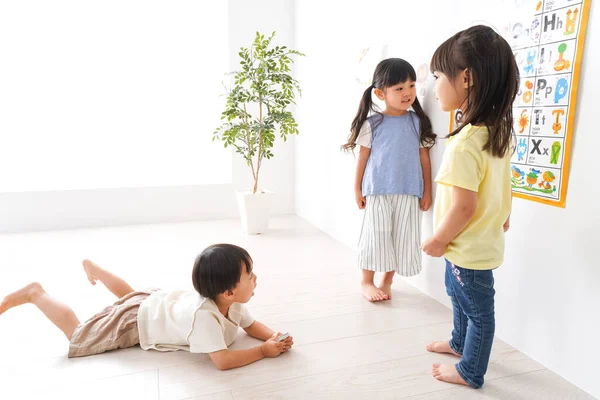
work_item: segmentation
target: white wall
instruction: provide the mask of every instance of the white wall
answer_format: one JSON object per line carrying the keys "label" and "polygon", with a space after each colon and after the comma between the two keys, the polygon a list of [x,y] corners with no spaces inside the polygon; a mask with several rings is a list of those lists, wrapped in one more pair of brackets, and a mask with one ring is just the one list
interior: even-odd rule
{"label": "white wall", "polygon": [[[600,334],[600,265],[594,252],[600,237],[596,230],[600,223],[600,202],[593,196],[600,194],[594,180],[594,162],[600,142],[595,119],[595,94],[600,86],[597,70],[600,66],[600,56],[591,50],[600,47],[600,14],[592,4],[578,98],[578,106],[566,210],[515,199],[512,226],[507,238],[506,262],[497,272],[497,335],[504,340],[593,395],[600,398],[600,382],[595,376],[600,350],[595,344]],[[354,159],[340,153],[339,147],[344,141],[365,85],[354,83],[361,46],[389,43],[388,56],[404,57],[415,66],[428,61],[438,44],[454,33],[469,26],[472,21],[500,12],[494,2],[426,0],[406,10],[406,2],[380,0],[365,7],[363,2],[319,2],[319,13],[314,12],[317,1],[296,2],[296,44],[309,56],[298,64],[298,79],[303,83],[304,97],[297,107],[301,133],[296,142],[296,212],[328,234],[355,249],[363,214],[355,209],[353,190]],[[429,295],[450,306],[444,288],[444,265],[440,259],[425,258],[423,273],[409,281]],[[449,116],[439,111],[433,95],[429,92],[423,104],[438,134],[447,133]],[[443,141],[432,153],[433,170],[437,171],[444,145]],[[432,235],[432,217],[430,211],[424,215],[424,235]],[[452,21],[448,17],[458,10],[471,10],[470,15]],[[344,18],[339,18],[342,6],[345,12]]]}
{"label": "white wall", "polygon": [[[237,70],[239,66],[239,58],[238,53],[240,47],[251,47],[257,30],[266,35],[276,30],[276,35],[272,43],[276,45],[284,45],[295,48],[294,7],[294,0],[229,0],[230,52],[230,60],[231,70]],[[259,187],[270,189],[276,193],[273,205],[273,214],[287,214],[295,212],[294,199],[295,184],[294,179],[295,155],[294,146],[295,138],[291,137],[284,143],[279,137],[275,144],[272,159],[263,161],[259,177]],[[234,154],[233,167],[233,184],[236,190],[251,190],[253,186],[253,179],[250,169],[240,157]]]}
{"label": "white wall", "polygon": [[[39,191],[4,193],[0,192],[0,233],[144,223],[171,222],[223,218],[238,218],[235,191],[252,189],[252,178],[250,170],[240,158],[233,154],[231,184],[199,185],[156,187],[55,191]],[[294,36],[293,0],[265,0],[249,2],[238,0],[228,0],[229,20],[228,37],[231,69],[237,69],[239,46],[248,46],[253,42],[255,31],[268,32],[274,30],[278,33],[275,42],[293,46]],[[294,212],[294,139],[276,143],[273,159],[264,162],[260,178],[260,186],[275,191],[272,214],[286,214]],[[205,134],[210,136],[215,127],[211,125]],[[217,152],[221,145],[211,143]],[[198,173],[212,174],[210,170],[198,171]],[[215,102],[226,102],[223,98],[215,98]],[[130,160],[135,163],[135,156]]]}

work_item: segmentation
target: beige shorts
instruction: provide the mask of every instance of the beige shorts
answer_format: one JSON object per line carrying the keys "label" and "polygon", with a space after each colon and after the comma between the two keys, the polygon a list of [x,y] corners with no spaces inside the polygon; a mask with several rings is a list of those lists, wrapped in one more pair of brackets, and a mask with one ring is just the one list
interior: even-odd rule
{"label": "beige shorts", "polygon": [[139,307],[147,297],[159,289],[149,289],[130,293],[120,299],[112,305],[106,308],[85,322],[76,327],[71,338],[68,357],[80,357],[97,354],[116,349],[133,347],[139,344],[139,337],[137,319]]}

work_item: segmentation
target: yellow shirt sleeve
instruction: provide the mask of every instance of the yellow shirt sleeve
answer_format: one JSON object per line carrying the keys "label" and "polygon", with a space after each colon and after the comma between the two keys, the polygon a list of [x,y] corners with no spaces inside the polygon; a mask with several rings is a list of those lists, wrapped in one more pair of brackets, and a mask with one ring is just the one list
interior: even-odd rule
{"label": "yellow shirt sleeve", "polygon": [[449,147],[445,153],[438,173],[436,178],[436,182],[447,186],[457,186],[477,193],[484,176],[484,169],[481,161],[476,152],[461,143],[458,145]]}

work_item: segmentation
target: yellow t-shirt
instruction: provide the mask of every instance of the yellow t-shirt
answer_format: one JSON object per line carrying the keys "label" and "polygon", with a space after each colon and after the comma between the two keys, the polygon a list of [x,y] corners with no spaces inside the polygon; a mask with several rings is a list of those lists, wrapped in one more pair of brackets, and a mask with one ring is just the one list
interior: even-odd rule
{"label": "yellow t-shirt", "polygon": [[496,268],[503,263],[505,246],[503,226],[510,214],[511,210],[510,152],[503,158],[494,157],[490,152],[482,150],[489,136],[488,128],[466,125],[460,132],[448,140],[441,167],[435,180],[438,184],[434,212],[434,228],[437,230],[453,203],[453,187],[457,186],[478,193],[477,209],[472,219],[461,233],[451,241],[445,254],[446,258],[455,265],[472,270],[488,270]]}

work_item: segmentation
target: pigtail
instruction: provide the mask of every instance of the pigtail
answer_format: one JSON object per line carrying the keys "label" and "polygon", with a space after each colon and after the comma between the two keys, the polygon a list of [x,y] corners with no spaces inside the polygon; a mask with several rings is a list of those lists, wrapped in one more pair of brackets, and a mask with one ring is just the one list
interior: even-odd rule
{"label": "pigtail", "polygon": [[433,133],[431,124],[430,120],[424,111],[418,99],[415,100],[412,106],[418,117],[419,117],[421,130],[420,133],[420,143],[425,147],[431,147],[435,144],[437,135]]}
{"label": "pigtail", "polygon": [[372,91],[375,86],[371,85],[365,90],[361,99],[358,111],[351,125],[351,132],[348,138],[348,142],[340,147],[345,151],[352,151],[356,146],[356,141],[359,135],[361,128],[368,117],[370,112],[373,111]]}

